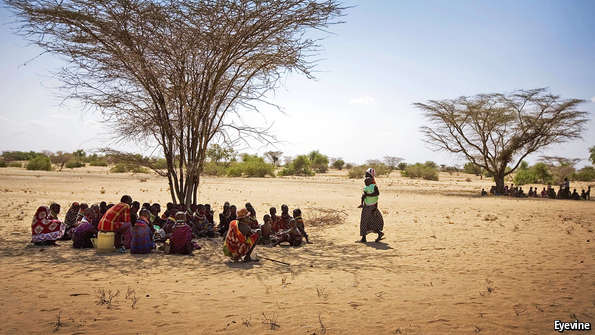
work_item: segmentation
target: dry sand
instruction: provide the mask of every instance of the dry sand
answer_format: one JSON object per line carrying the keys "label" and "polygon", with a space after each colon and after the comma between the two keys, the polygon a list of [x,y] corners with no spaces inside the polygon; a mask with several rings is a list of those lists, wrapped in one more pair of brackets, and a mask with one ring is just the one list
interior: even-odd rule
{"label": "dry sand", "polygon": [[[441,174],[441,182],[409,180],[394,174],[389,178],[377,178],[381,193],[380,206],[384,213],[386,239],[380,243],[354,244],[359,237],[359,211],[357,207],[362,186],[361,180],[351,180],[337,172],[311,178],[281,178],[251,179],[205,178],[200,188],[201,202],[212,204],[217,211],[226,200],[238,205],[251,201],[260,217],[273,205],[279,208],[282,203],[301,208],[306,218],[315,214],[314,208],[334,209],[347,212],[345,224],[321,227],[307,227],[314,244],[297,247],[257,247],[256,254],[290,263],[289,267],[264,260],[257,264],[230,263],[222,254],[220,239],[200,239],[203,248],[192,257],[155,254],[140,257],[128,254],[98,255],[92,250],[73,250],[70,242],[60,242],[58,247],[35,248],[30,245],[30,221],[37,206],[56,201],[62,204],[62,219],[71,202],[117,201],[125,192],[141,202],[168,202],[167,180],[151,175],[108,174],[104,168],[89,168],[59,172],[35,172],[12,168],[0,169],[0,309],[0,330],[6,334],[249,334],[552,334],[554,319],[595,322],[595,255],[594,240],[595,202],[532,199],[482,198],[476,196],[482,187],[489,189],[490,182],[473,176]],[[110,303],[99,304],[99,291],[120,293]]]}

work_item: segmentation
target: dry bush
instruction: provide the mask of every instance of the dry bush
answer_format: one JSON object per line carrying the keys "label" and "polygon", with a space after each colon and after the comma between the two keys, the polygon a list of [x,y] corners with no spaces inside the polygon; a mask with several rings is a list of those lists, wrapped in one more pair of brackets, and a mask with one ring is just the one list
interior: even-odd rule
{"label": "dry bush", "polygon": [[276,313],[272,313],[269,315],[263,312],[262,314],[263,318],[263,324],[267,325],[269,326],[271,330],[275,330],[280,327],[277,320],[277,315]]}
{"label": "dry bush", "polygon": [[326,226],[343,224],[348,214],[344,211],[340,211],[335,209],[319,208],[310,208],[311,211],[307,218],[304,219],[304,222],[307,227],[319,227]]}
{"label": "dry bush", "polygon": [[119,290],[115,291],[115,292],[110,289],[108,290],[102,289],[104,288],[99,288],[97,291],[98,296],[97,297],[97,305],[107,305],[108,309],[112,307],[113,300],[120,294]]}

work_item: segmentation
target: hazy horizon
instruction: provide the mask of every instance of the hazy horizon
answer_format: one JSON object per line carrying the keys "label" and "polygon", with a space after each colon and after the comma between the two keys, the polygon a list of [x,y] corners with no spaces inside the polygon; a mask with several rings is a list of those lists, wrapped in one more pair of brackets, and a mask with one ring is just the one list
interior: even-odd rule
{"label": "hazy horizon", "polygon": [[[411,104],[431,99],[455,98],[459,96],[545,87],[565,98],[586,99],[581,109],[589,112],[592,119],[595,109],[595,22],[592,18],[595,1],[502,1],[498,2],[392,1],[346,1],[345,5],[356,5],[346,11],[345,23],[330,27],[331,34],[322,42],[323,50],[315,59],[319,59],[315,81],[293,73],[286,76],[270,101],[282,107],[284,113],[265,108],[261,117],[252,117],[257,125],[272,124],[272,132],[281,142],[275,147],[238,148],[243,152],[260,153],[270,150],[284,151],[284,156],[293,156],[314,150],[355,163],[387,156],[399,156],[412,163],[432,160],[439,164],[461,165],[466,161],[446,152],[433,152],[424,144],[419,129],[425,119]],[[115,143],[108,129],[101,122],[97,114],[84,110],[77,102],[62,103],[57,97],[60,83],[50,76],[64,62],[59,57],[47,54],[37,57],[41,51],[13,33],[12,16],[6,8],[0,8],[0,40],[2,44],[0,98],[5,102],[0,113],[0,150],[71,151],[82,148],[88,151],[107,146],[149,155],[151,151],[137,144]],[[544,154],[584,159],[578,166],[586,164],[589,147],[595,145],[595,122],[591,119],[581,140],[554,146],[529,157],[529,163]]]}

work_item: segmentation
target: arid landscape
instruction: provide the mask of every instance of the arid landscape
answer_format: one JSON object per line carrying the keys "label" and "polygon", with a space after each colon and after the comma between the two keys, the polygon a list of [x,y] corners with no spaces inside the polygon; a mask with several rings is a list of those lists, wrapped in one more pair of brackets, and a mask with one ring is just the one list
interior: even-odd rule
{"label": "arid landscape", "polygon": [[[380,190],[380,208],[384,214],[386,238],[382,242],[355,243],[359,238],[359,199],[363,180],[348,179],[345,172],[335,170],[312,177],[244,178],[205,178],[200,185],[199,203],[211,203],[217,214],[225,200],[240,205],[249,200],[255,207],[259,218],[271,207],[286,203],[291,208],[302,208],[312,243],[298,248],[257,246],[255,255],[287,262],[289,266],[263,259],[258,263],[232,263],[223,255],[221,238],[197,240],[202,247],[191,256],[170,256],[158,251],[146,256],[122,254],[97,255],[94,250],[73,250],[70,241],[59,242],[59,247],[35,247],[30,244],[30,222],[36,208],[55,200],[62,205],[61,219],[72,201],[95,203],[103,200],[115,202],[126,193],[141,202],[170,202],[166,179],[150,174],[109,174],[107,168],[87,167],[83,169],[47,172],[10,168],[0,169],[0,280],[1,334],[159,334],[163,333],[198,334],[552,334],[554,321],[595,321],[595,253],[594,240],[595,207],[592,201],[525,199],[478,196],[482,187],[488,189],[493,181],[461,173],[441,173],[439,182],[405,179],[396,172],[377,179]],[[345,220],[327,220],[333,224],[313,226],[313,219],[330,214]],[[579,189],[587,184],[572,184]]]}

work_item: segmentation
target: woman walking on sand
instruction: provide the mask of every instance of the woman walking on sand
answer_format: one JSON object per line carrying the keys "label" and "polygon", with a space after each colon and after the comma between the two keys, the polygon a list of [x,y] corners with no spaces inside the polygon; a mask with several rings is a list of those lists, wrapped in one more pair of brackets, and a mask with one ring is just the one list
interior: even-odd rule
{"label": "woman walking on sand", "polygon": [[360,223],[360,234],[361,238],[360,242],[363,243],[367,242],[366,237],[367,233],[377,233],[378,236],[374,242],[379,242],[383,237],[384,233],[382,232],[384,224],[382,215],[378,208],[379,191],[375,181],[375,171],[373,168],[369,168],[366,172],[365,179],[365,185],[361,199],[361,203],[359,208],[362,208]]}

